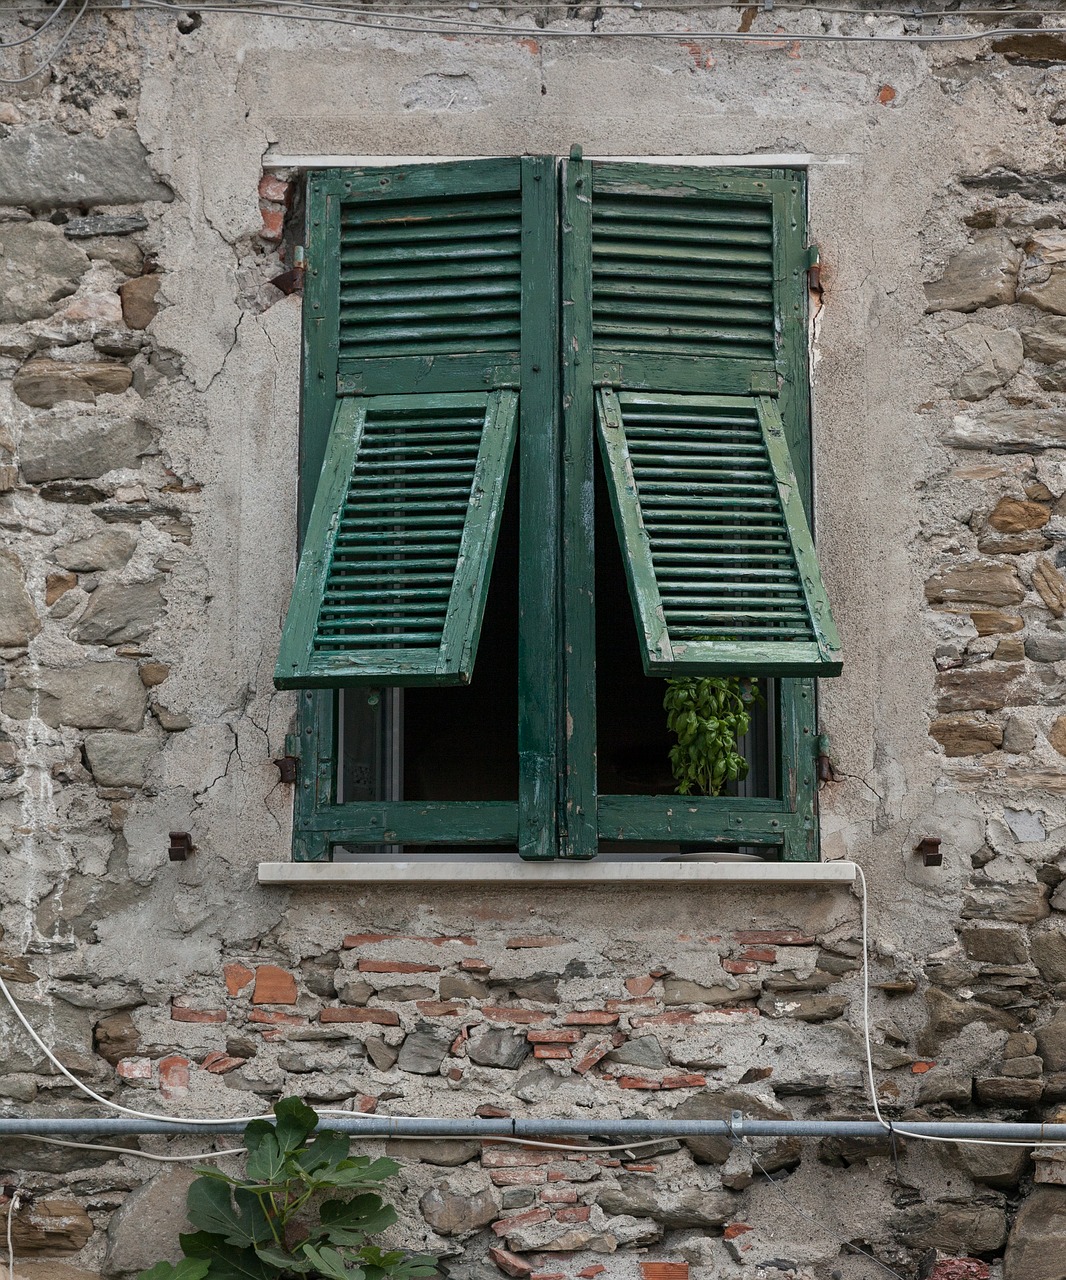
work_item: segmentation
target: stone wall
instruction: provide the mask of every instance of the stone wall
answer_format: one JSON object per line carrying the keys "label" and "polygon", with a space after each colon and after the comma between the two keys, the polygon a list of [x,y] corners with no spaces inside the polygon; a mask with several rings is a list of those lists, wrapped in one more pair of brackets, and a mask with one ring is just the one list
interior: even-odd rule
{"label": "stone wall", "polygon": [[[293,697],[274,693],[270,677],[293,570],[300,299],[284,279],[299,232],[300,175],[263,170],[264,153],[457,155],[523,152],[677,155],[809,152],[812,233],[824,258],[815,342],[815,443],[821,559],[846,646],[846,674],[819,695],[836,776],[822,788],[823,856],[862,862],[871,891],[874,1064],[880,1105],[889,1118],[1057,1119],[1066,1101],[1066,770],[1066,190],[1059,164],[1066,49],[1051,35],[931,47],[799,45],[796,32],[908,33],[909,19],[715,11],[682,20],[697,29],[782,29],[773,45],[555,40],[534,6],[519,40],[305,28],[218,14],[92,13],[57,66],[0,103],[0,921],[0,974],[68,1069],[123,1105],[178,1114],[249,1115],[289,1092],[326,1106],[383,1114],[588,1116],[685,1116],[866,1117],[858,899],[843,890],[753,890],[291,889],[257,887],[256,864],[289,856],[291,794],[273,765],[292,726]],[[870,1275],[862,1248],[904,1275],[1057,1280],[1066,1192],[1055,1152],[884,1142],[660,1143],[630,1150],[560,1153],[475,1142],[400,1143],[396,1242],[437,1252],[454,1280],[533,1275],[541,1280]],[[12,1221],[19,1271],[42,1280],[123,1277],[174,1251],[188,1175],[127,1156],[0,1142],[0,1182],[34,1192]],[[4,1014],[0,1093],[4,1115],[82,1115],[91,1108]],[[600,26],[638,35],[661,18],[611,13]],[[942,839],[944,866],[925,868],[912,851],[922,836]],[[194,1153],[206,1142],[151,1138],[142,1150]],[[168,861],[168,832],[192,833],[192,857]],[[596,15],[579,5],[565,21],[585,29]],[[0,37],[26,30],[5,16]]]}

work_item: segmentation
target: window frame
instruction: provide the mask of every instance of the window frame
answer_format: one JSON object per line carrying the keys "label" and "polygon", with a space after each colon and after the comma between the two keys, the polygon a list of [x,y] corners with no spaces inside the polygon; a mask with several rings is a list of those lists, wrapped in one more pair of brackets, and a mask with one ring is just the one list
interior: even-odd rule
{"label": "window frame", "polygon": [[[586,584],[593,580],[593,535],[588,504],[579,501],[600,462],[595,455],[594,381],[584,370],[592,358],[591,309],[581,295],[590,271],[590,238],[579,220],[590,206],[578,198],[592,176],[592,161],[529,155],[521,159],[523,224],[522,316],[536,315],[537,323],[523,323],[518,445],[520,570],[519,577],[519,794],[516,802],[336,802],[338,698],[334,689],[302,689],[298,694],[298,728],[288,747],[299,763],[294,810],[293,858],[297,861],[330,861],[335,844],[460,844],[476,856],[479,846],[517,843],[523,860],[593,859],[601,840],[730,842],[776,850],[783,861],[818,861],[815,680],[794,677],[778,680],[779,797],[610,796],[596,791],[595,601]],[[336,402],[338,297],[331,257],[339,232],[339,203],[354,174],[378,171],[320,170],[307,174],[307,258],[303,318],[299,528],[303,542]],[[812,525],[806,269],[806,174],[799,169],[699,169],[724,182],[775,181],[775,278],[781,289],[781,358],[789,391],[782,399],[782,415],[808,519]],[[543,549],[544,510],[559,511],[561,537],[553,555],[529,554],[529,548]],[[641,170],[666,182],[682,165],[651,162]]]}

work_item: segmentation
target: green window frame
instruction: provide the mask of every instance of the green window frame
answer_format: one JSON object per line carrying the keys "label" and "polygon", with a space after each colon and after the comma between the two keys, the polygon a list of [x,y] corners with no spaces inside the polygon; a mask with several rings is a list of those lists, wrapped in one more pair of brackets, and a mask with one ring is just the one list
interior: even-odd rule
{"label": "green window frame", "polygon": [[[275,675],[278,686],[299,689],[294,850],[295,860],[328,861],[335,845],[517,846],[523,859],[592,858],[603,841],[730,842],[759,847],[785,860],[817,860],[815,676],[840,672],[839,643],[812,548],[804,172],[587,161],[576,152],[566,160],[540,156],[316,172],[308,180],[299,523],[303,548]],[[596,771],[595,618],[592,488],[603,466],[648,675],[731,672],[776,677],[780,786],[776,798],[598,794]],[[471,677],[512,452],[519,460],[518,796],[515,802],[337,801],[336,688],[467,682]],[[754,527],[757,555],[741,550]]]}

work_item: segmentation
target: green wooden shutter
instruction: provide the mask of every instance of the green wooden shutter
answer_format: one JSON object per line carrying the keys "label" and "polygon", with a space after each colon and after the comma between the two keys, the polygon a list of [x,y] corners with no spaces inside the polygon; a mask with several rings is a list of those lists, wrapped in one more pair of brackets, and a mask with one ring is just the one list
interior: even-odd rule
{"label": "green wooden shutter", "polygon": [[647,674],[835,675],[841,670],[840,645],[817,565],[803,499],[805,480],[789,453],[788,426],[801,459],[807,459],[801,351],[805,343],[802,314],[784,314],[784,279],[802,269],[802,247],[790,217],[789,183],[780,175],[594,163],[591,208],[592,277],[591,306],[598,431]]}
{"label": "green wooden shutter", "polygon": [[308,388],[307,410],[323,423],[330,410],[328,437],[319,429],[322,470],[311,508],[275,677],[277,687],[319,687],[367,684],[462,684],[471,679],[514,446],[517,420],[521,315],[523,214],[519,161],[492,161],[333,172],[313,186],[309,218],[320,248],[312,253],[311,338],[327,356],[316,363],[336,371],[331,389]]}

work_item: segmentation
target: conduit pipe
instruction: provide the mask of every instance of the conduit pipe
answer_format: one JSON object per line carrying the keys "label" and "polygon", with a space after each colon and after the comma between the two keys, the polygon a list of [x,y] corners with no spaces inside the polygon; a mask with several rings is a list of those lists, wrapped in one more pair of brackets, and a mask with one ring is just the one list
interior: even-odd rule
{"label": "conduit pipe", "polygon": [[[532,1139],[605,1137],[627,1139],[706,1137],[841,1137],[864,1138],[883,1137],[891,1131],[904,1138],[911,1135],[944,1140],[964,1139],[1022,1143],[1066,1142],[1066,1124],[903,1121],[890,1127],[875,1121],[756,1120],[735,1113],[731,1120],[592,1119],[525,1118],[501,1119],[424,1118],[368,1116],[331,1116],[321,1127],[368,1139],[389,1137],[458,1138],[526,1137]],[[117,1136],[124,1135],[234,1134],[243,1132],[244,1123],[231,1121],[183,1126],[178,1118],[161,1122],[131,1118],[25,1118],[0,1117],[0,1136],[67,1135]]]}

